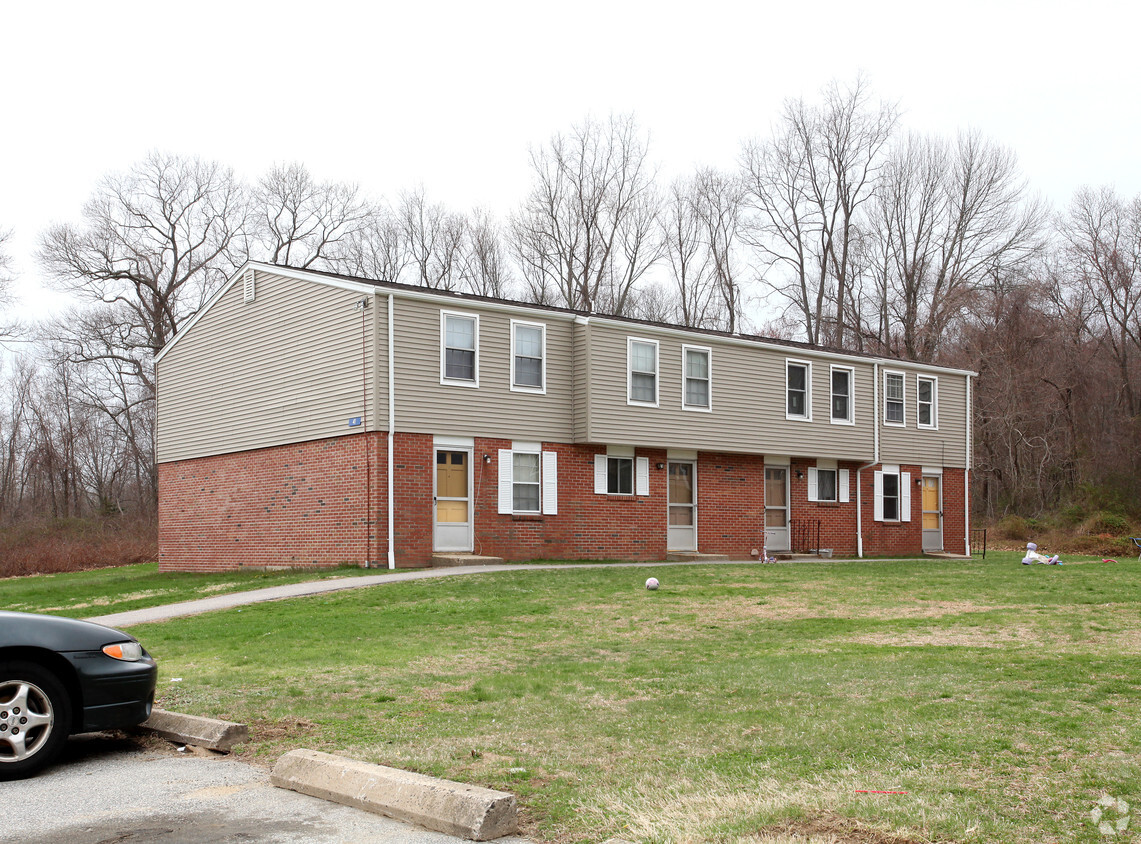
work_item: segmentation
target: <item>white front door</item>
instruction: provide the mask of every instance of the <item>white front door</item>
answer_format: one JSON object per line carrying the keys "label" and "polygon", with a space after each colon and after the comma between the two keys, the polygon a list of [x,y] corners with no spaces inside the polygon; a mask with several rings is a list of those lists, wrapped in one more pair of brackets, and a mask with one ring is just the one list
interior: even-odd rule
{"label": "white front door", "polygon": [[923,476],[921,489],[922,501],[922,546],[924,551],[943,551],[941,480],[940,476]]}
{"label": "white front door", "polygon": [[434,487],[434,550],[438,552],[471,552],[473,548],[472,537],[471,500],[471,451],[453,448],[437,448]]}
{"label": "white front door", "polygon": [[789,550],[789,524],[790,514],[788,480],[788,467],[765,467],[765,546],[769,552]]}
{"label": "white front door", "polygon": [[696,463],[691,461],[670,461],[668,465],[668,524],[667,549],[675,551],[697,551],[696,478]]}

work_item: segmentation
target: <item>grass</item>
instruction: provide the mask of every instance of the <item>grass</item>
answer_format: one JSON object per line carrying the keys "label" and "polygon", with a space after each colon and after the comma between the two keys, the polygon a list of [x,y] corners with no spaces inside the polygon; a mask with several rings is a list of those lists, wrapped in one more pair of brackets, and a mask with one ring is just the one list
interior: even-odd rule
{"label": "grass", "polygon": [[[266,763],[300,745],[512,791],[522,802],[526,835],[544,841],[599,841],[614,836],[645,842],[1031,842],[1103,840],[1088,814],[1103,794],[1141,803],[1141,628],[1141,566],[1135,561],[1022,567],[1013,553],[980,561],[901,561],[510,572],[419,581],[268,604],[132,628],[159,659],[162,706],[248,722],[254,739],[242,755]],[[657,593],[641,588],[650,574],[663,582]],[[907,791],[897,795],[861,794],[858,790]],[[77,583],[66,590],[88,601]]]}
{"label": "grass", "polygon": [[221,573],[159,573],[156,562],[27,577],[0,578],[0,610],[47,613],[82,618],[173,603],[200,598],[297,582],[378,574],[378,570],[368,570],[353,566],[329,569],[278,571],[240,571]]}

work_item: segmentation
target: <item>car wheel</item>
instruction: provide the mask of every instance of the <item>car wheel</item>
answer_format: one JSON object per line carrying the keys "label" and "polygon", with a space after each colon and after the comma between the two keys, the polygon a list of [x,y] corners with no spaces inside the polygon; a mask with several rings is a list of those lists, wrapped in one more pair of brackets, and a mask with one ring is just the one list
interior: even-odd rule
{"label": "car wheel", "polygon": [[0,662],[0,780],[29,776],[49,764],[62,750],[68,737],[71,720],[71,702],[64,687],[53,673],[36,664],[22,661]]}

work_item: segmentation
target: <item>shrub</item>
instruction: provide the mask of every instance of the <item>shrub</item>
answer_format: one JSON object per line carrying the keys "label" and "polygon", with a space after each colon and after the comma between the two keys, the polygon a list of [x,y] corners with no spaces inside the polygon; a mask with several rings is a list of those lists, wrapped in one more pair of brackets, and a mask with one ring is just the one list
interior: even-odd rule
{"label": "shrub", "polygon": [[995,532],[999,537],[1008,539],[1025,541],[1029,535],[1029,527],[1026,519],[1020,516],[1011,514],[1003,517],[995,526]]}
{"label": "shrub", "polygon": [[1084,532],[1091,534],[1102,534],[1114,536],[1120,536],[1129,532],[1129,522],[1125,517],[1114,513],[1099,511],[1084,524]]}
{"label": "shrub", "polygon": [[82,570],[150,561],[157,558],[157,526],[152,520],[78,519],[74,518],[25,522],[0,529],[0,577]]}

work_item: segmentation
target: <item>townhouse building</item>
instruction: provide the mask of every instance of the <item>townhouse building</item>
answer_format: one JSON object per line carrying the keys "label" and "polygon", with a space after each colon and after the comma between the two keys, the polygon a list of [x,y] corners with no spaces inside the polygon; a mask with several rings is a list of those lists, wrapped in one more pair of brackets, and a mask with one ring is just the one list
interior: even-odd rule
{"label": "townhouse building", "polygon": [[219,570],[246,567],[365,565],[408,567],[431,565],[434,554],[465,553],[509,559],[664,559],[670,553],[722,554],[740,560],[775,551],[831,549],[835,555],[896,555],[968,551],[971,372],[763,338],[707,331],[251,262],[232,278],[156,357],[160,562],[162,570]]}

